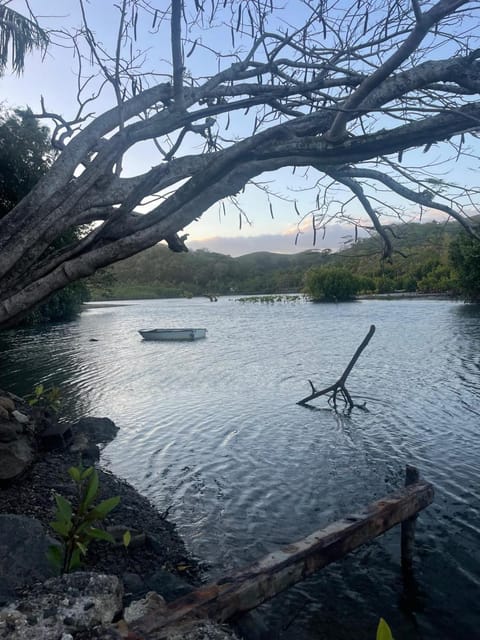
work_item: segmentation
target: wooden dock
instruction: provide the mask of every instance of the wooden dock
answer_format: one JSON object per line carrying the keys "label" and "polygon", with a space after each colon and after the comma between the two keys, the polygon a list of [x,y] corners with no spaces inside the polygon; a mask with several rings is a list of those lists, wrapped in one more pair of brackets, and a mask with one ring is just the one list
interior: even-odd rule
{"label": "wooden dock", "polygon": [[204,586],[156,611],[151,612],[134,623],[130,629],[133,637],[160,638],[162,629],[187,618],[208,617],[218,622],[224,622],[252,609],[304,579],[325,566],[339,559],[397,525],[402,524],[401,549],[402,566],[406,570],[411,569],[414,539],[415,520],[418,513],[432,503],[434,495],[433,485],[419,479],[417,470],[407,466],[406,486],[395,492],[342,519],[314,532],[305,538],[275,551],[247,568],[227,576],[214,583]]}

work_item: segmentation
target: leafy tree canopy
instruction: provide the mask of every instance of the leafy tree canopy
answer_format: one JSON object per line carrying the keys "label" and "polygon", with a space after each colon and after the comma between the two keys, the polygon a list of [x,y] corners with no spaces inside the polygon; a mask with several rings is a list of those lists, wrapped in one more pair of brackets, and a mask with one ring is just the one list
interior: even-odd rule
{"label": "leafy tree canopy", "polygon": [[0,1],[0,75],[10,65],[15,72],[20,73],[23,71],[27,53],[36,48],[45,49],[49,42],[49,38],[47,34],[38,24],[34,17],[28,18],[20,14],[9,7],[6,0]]}
{"label": "leafy tree canopy", "polygon": [[457,222],[444,225],[433,223],[412,223],[392,226],[398,251],[390,261],[382,260],[379,251],[381,239],[374,236],[357,241],[338,252],[312,250],[294,254],[279,254],[259,252],[234,258],[221,254],[202,250],[186,253],[174,253],[161,244],[98,272],[92,285],[92,296],[103,299],[171,297],[201,295],[289,293],[298,292],[304,287],[304,275],[310,267],[326,266],[347,269],[357,278],[360,293],[389,293],[394,291],[450,294],[457,291],[457,272],[450,258],[449,245],[463,232]]}
{"label": "leafy tree canopy", "polygon": [[[45,127],[40,127],[37,120],[29,109],[25,110],[18,109],[13,111],[4,110],[0,115],[0,218],[4,217],[37,183],[48,170],[54,160],[55,153],[51,145],[49,130]],[[84,283],[73,283],[50,296],[48,300],[35,308],[24,320],[28,324],[68,318],[78,312],[81,304],[89,295]],[[51,251],[76,240],[78,231],[70,230],[54,241]]]}
{"label": "leafy tree canopy", "polygon": [[53,152],[48,128],[39,126],[38,121],[33,115],[31,110],[22,110],[18,109],[13,111],[3,110],[0,115],[0,217],[5,215],[24,197],[28,194],[38,181],[46,172],[53,162]]}
{"label": "leafy tree canopy", "polygon": [[480,302],[480,241],[474,238],[460,236],[452,243],[450,253],[453,264],[457,270],[458,286],[459,290],[469,302]]}
{"label": "leafy tree canopy", "polygon": [[313,301],[337,302],[348,301],[354,298],[360,287],[358,280],[351,272],[346,269],[337,267],[317,267],[309,270],[306,275],[305,280],[305,291]]}

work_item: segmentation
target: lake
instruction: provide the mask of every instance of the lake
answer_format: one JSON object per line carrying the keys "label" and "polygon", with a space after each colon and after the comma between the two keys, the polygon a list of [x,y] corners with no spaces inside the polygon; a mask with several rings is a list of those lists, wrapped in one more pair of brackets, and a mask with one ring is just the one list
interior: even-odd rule
{"label": "lake", "polygon": [[[206,299],[141,301],[122,306],[89,307],[77,321],[41,329],[6,332],[0,338],[0,386],[24,395],[38,382],[62,387],[65,413],[72,418],[86,414],[111,417],[121,429],[117,438],[103,450],[102,463],[146,495],[175,522],[190,551],[204,563],[209,579],[251,562],[283,544],[294,541],[403,485],[405,464],[417,465],[423,478],[435,484],[435,503],[419,515],[416,539],[415,584],[403,585],[400,564],[400,531],[398,527],[259,609],[267,630],[265,638],[344,640],[373,640],[380,615],[388,621],[397,640],[480,638],[480,307],[439,300],[366,300],[355,303],[320,305],[307,302],[243,303],[227,296],[213,303]],[[372,323],[378,329],[348,380],[347,389],[360,401],[366,400],[368,411],[354,409],[350,415],[332,412],[323,398],[315,401],[316,411],[295,404],[310,392],[309,378],[320,388],[338,379]],[[164,326],[195,326],[208,328],[208,339],[185,343],[143,342],[136,330]]]}

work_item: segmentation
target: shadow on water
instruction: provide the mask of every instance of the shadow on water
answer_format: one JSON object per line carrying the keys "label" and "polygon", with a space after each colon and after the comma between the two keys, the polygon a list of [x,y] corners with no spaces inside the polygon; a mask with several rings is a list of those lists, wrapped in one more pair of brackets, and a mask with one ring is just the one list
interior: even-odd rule
{"label": "shadow on water", "polygon": [[418,612],[423,612],[427,605],[428,599],[428,595],[416,577],[416,570],[408,568],[402,571],[402,579],[403,589],[399,601],[399,605],[403,612],[414,621],[414,614]]}
{"label": "shadow on water", "polygon": [[455,314],[461,317],[474,318],[480,320],[480,303],[475,303],[473,304],[466,304],[460,305],[455,307]]}
{"label": "shadow on water", "polygon": [[78,322],[52,324],[47,326],[0,332],[0,388],[14,391],[17,395],[24,396],[31,394],[37,384],[42,383],[47,387],[56,386],[60,388],[62,393],[62,413],[69,418],[84,414],[87,410],[88,404],[87,399],[72,382],[73,375],[81,369],[83,356],[76,347],[75,332]]}

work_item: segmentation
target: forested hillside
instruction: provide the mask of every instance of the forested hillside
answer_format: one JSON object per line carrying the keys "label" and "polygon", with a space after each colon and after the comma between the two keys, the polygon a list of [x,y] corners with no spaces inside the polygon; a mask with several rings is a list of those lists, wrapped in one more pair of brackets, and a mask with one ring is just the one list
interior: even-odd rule
{"label": "forested hillside", "polygon": [[96,299],[171,297],[206,295],[282,293],[302,290],[307,272],[311,267],[328,266],[342,266],[361,279],[361,292],[382,293],[397,290],[450,293],[457,289],[457,273],[450,257],[450,246],[462,232],[456,223],[440,224],[432,222],[424,224],[413,223],[391,226],[396,251],[390,263],[381,259],[380,242],[374,237],[360,240],[349,248],[336,253],[314,250],[293,254],[254,253],[236,258],[203,250],[179,254],[171,252],[165,245],[158,245],[124,261],[118,263],[103,273],[102,286],[94,285],[91,295]]}
{"label": "forested hillside", "polygon": [[460,227],[455,223],[441,224],[434,222],[425,224],[413,223],[391,226],[390,229],[396,250],[391,262],[380,260],[380,243],[374,238],[360,241],[350,248],[337,254],[334,259],[336,263],[347,268],[357,275],[365,279],[364,288],[379,293],[385,293],[400,290],[436,293],[446,293],[455,290],[457,286],[457,273],[450,256],[451,245],[462,233]]}

